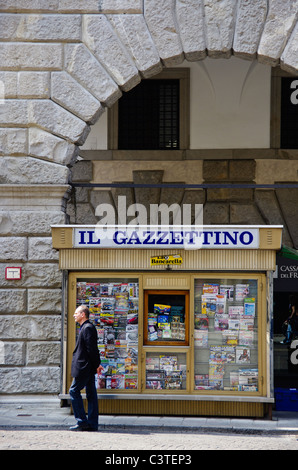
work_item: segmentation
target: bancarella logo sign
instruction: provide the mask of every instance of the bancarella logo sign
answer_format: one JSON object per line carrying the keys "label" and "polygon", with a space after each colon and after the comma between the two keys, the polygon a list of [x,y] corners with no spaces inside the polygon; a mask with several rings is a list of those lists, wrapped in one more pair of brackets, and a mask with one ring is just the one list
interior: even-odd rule
{"label": "bancarella logo sign", "polygon": [[122,248],[164,249],[171,248],[198,249],[202,248],[206,249],[255,249],[259,247],[259,231],[257,228],[243,227],[232,227],[226,228],[215,226],[175,226],[168,227],[158,226],[115,226],[117,227],[99,226],[93,227],[85,226],[84,228],[74,228],[74,247],[79,248]]}

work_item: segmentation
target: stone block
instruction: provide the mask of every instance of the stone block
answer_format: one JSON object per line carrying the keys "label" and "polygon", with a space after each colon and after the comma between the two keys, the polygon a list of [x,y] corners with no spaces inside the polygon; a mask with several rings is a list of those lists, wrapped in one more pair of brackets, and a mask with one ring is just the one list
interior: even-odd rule
{"label": "stone block", "polygon": [[[185,213],[184,217],[188,218],[189,207],[186,205],[190,205],[190,209],[191,223],[194,224],[204,224],[203,215],[203,205],[205,202],[205,191],[200,189],[198,190],[185,190],[183,196],[181,204],[181,210]],[[183,222],[188,224],[188,220]]]}
{"label": "stone block", "polygon": [[71,113],[57,104],[50,100],[30,100],[28,107],[28,119],[29,123],[41,127],[45,130],[58,136],[69,140],[74,143],[80,145],[84,143],[90,131],[90,127],[82,120],[75,116]]}
{"label": "stone block", "polygon": [[183,48],[180,39],[179,32],[177,28],[174,7],[174,2],[170,2],[167,0],[144,0],[144,14],[145,20],[160,57],[162,59],[166,66],[171,66],[179,64],[184,60]]}
{"label": "stone block", "polygon": [[[120,225],[121,224],[125,224],[129,222],[129,218],[126,217],[127,208],[131,205],[135,203],[134,188],[123,188],[111,188],[111,194],[112,198],[115,208],[116,223]],[[123,206],[121,206],[120,199],[118,199],[123,196],[125,197]]]}
{"label": "stone block", "polygon": [[206,54],[205,28],[204,19],[204,5],[203,0],[176,0],[176,14],[179,27],[180,37],[182,43],[185,56],[188,61],[196,61],[205,58]]}
{"label": "stone block", "polygon": [[0,11],[10,12],[11,11],[16,12],[16,11],[20,12],[37,11],[52,12],[58,10],[59,0],[30,0],[30,2],[27,0],[0,0]]}
{"label": "stone block", "polygon": [[9,340],[56,341],[59,341],[61,337],[61,317],[53,315],[38,315],[30,316],[24,315],[21,317],[18,315],[1,315],[0,330],[0,340],[4,341]]}
{"label": "stone block", "polygon": [[0,155],[23,155],[28,153],[27,134],[27,129],[19,128],[0,128]]}
{"label": "stone block", "polygon": [[76,162],[72,170],[72,182],[90,182],[93,178],[93,168],[92,161],[85,160],[85,161],[81,160]]}
{"label": "stone block", "polygon": [[219,2],[211,0],[204,0],[205,10],[206,43],[208,51],[208,56],[215,57],[230,57],[232,48],[236,16],[237,8],[237,3],[233,0],[223,0]]}
{"label": "stone block", "polygon": [[75,201],[78,203],[88,203],[89,201],[89,188],[82,187],[73,188],[75,189]]}
{"label": "stone block", "polygon": [[93,125],[104,111],[101,103],[66,72],[54,72],[50,75],[52,76],[51,85],[51,99],[64,107],[84,121]]}
{"label": "stone block", "polygon": [[0,341],[0,365],[11,366],[25,366],[25,342],[6,342]]}
{"label": "stone block", "polygon": [[50,72],[41,72],[35,71],[33,72],[18,72],[18,88],[17,92],[19,98],[49,98],[50,94]]}
{"label": "stone block", "polygon": [[269,9],[265,24],[260,41],[258,49],[258,61],[275,67],[279,62],[280,57],[292,32],[292,31],[296,24],[297,20],[297,16],[298,0],[271,0],[269,3]]}
{"label": "stone block", "polygon": [[26,356],[26,363],[29,367],[30,365],[39,366],[43,366],[47,365],[51,366],[56,365],[56,366],[60,364],[61,346],[60,342],[49,342],[43,341],[41,342],[37,341],[35,342],[31,342],[27,343],[26,348],[27,355]]}
{"label": "stone block", "polygon": [[291,35],[283,52],[280,60],[281,62],[281,67],[285,70],[291,73],[297,74],[298,66],[298,25],[297,23]]}
{"label": "stone block", "polygon": [[142,0],[89,0],[87,2],[80,0],[59,0],[59,11],[68,11],[86,13],[142,13]]}
{"label": "stone block", "polygon": [[57,70],[61,70],[63,66],[62,51],[62,44],[40,43],[10,42],[2,42],[0,52],[0,62],[2,70]]}
{"label": "stone block", "polygon": [[40,210],[31,211],[27,210],[18,210],[10,211],[0,211],[0,233],[3,235],[10,235],[14,236],[17,235],[21,236],[32,235],[47,236],[51,235],[51,225],[64,224],[65,222],[65,216],[62,212],[54,211],[50,211],[45,212]]}
{"label": "stone block", "polygon": [[29,287],[36,288],[46,286],[50,288],[61,288],[62,275],[59,269],[58,263],[51,263],[53,264],[45,263],[41,264],[33,263],[27,263],[25,264],[19,263],[19,266],[22,267],[22,280],[5,280],[5,267],[9,264],[5,263],[0,263],[0,287],[7,288],[9,287],[14,288],[18,288]]}
{"label": "stone block", "polygon": [[69,14],[68,15],[58,14],[8,14],[0,16],[0,41],[20,41],[68,41],[72,42],[81,40],[81,16]]}
{"label": "stone block", "polygon": [[97,12],[106,13],[142,13],[143,7],[142,0],[88,0],[88,2],[81,0],[30,0],[30,2],[27,0],[0,0],[0,11],[10,12],[14,11],[23,12],[38,12],[47,13],[60,12],[71,13],[69,12],[78,13],[99,13]]}
{"label": "stone block", "polygon": [[233,203],[230,207],[230,224],[247,225],[263,225],[265,224],[262,216],[258,210],[257,206],[253,204],[240,204]]}
{"label": "stone block", "polygon": [[162,66],[159,55],[153,42],[144,19],[143,15],[131,15],[127,14],[125,15],[108,15],[108,19],[115,29],[121,40],[130,54],[134,61],[136,66],[145,79],[162,71]]}
{"label": "stone block", "polygon": [[114,206],[113,201],[113,199],[110,191],[108,190],[92,190],[90,194],[90,202],[95,211],[99,204],[108,204]]}
{"label": "stone block", "polygon": [[0,239],[0,260],[2,261],[9,262],[13,260],[16,261],[27,261],[27,239],[24,237],[4,237]]}
{"label": "stone block", "polygon": [[77,148],[75,145],[70,143],[63,139],[57,137],[50,133],[38,128],[31,127],[29,130],[29,154],[37,157],[47,159],[59,164],[66,165],[70,164],[73,158],[75,157]]}
{"label": "stone block", "polygon": [[5,98],[7,99],[16,98],[17,96],[18,80],[18,76],[17,72],[0,72],[0,99],[4,99]]}
{"label": "stone block", "polygon": [[225,203],[208,202],[204,205],[203,218],[204,224],[209,225],[215,225],[228,224],[230,223],[229,218],[229,204]]}
{"label": "stone block", "polygon": [[234,55],[240,57],[252,59],[255,58],[266,18],[268,7],[267,0],[255,0],[247,2],[246,0],[241,0],[238,3],[237,18],[234,37],[233,46]]}
{"label": "stone block", "polygon": [[[135,188],[135,200],[137,204],[142,204],[146,209],[146,214],[139,214],[139,218],[140,216],[142,222],[143,215],[146,216],[147,220],[143,222],[146,223],[150,220],[150,204],[160,204],[160,193],[161,189],[158,187],[155,188],[153,187],[151,188]],[[133,182],[136,184],[158,184],[162,183],[163,175],[164,174],[163,170],[143,170],[145,171],[133,170]],[[127,215],[134,215],[134,209],[132,213]]]}
{"label": "stone block", "polygon": [[26,312],[26,289],[0,289],[0,314],[21,314]]}
{"label": "stone block", "polygon": [[65,65],[66,71],[76,79],[79,83],[102,103],[107,106],[111,106],[121,97],[122,93],[116,83],[94,56],[86,47],[84,44],[65,44]]}
{"label": "stone block", "polygon": [[21,393],[25,394],[48,393],[59,393],[60,389],[60,367],[44,367],[35,367],[15,368],[9,367],[0,369],[0,381],[2,385],[1,389],[1,393],[6,394],[14,393],[17,394]]}
{"label": "stone block", "polygon": [[207,199],[209,202],[214,201],[244,201],[244,200],[248,201],[252,201],[254,196],[254,192],[252,188],[247,189],[239,188],[208,188],[207,193]]}
{"label": "stone block", "polygon": [[283,225],[283,231],[282,238],[283,244],[288,246],[292,246],[292,241],[287,228],[285,221],[281,212],[279,204],[274,190],[255,190],[255,201],[258,208],[263,218],[268,225]]}
{"label": "stone block", "polygon": [[128,91],[140,82],[140,77],[136,68],[130,56],[112,27],[105,15],[98,14],[100,15],[85,15],[83,19],[83,41],[99,61],[106,69],[116,82],[124,91]]}
{"label": "stone block", "polygon": [[90,130],[86,123],[57,104],[50,100],[13,100],[4,100],[1,106],[0,123],[0,127],[5,126],[15,127],[33,125],[41,128],[60,137],[68,139],[74,143],[83,144]]}
{"label": "stone block", "polygon": [[28,313],[32,314],[41,313],[48,313],[46,314],[55,313],[61,313],[61,289],[28,289]]}
{"label": "stone block", "polygon": [[33,261],[58,261],[59,257],[58,251],[52,248],[52,237],[29,237],[28,242],[28,260]]}
{"label": "stone block", "polygon": [[228,179],[228,175],[229,169],[227,160],[204,160],[203,165],[203,177],[206,182],[210,181],[213,182],[219,181],[223,181]]}
{"label": "stone block", "polygon": [[9,156],[9,157],[0,157],[0,184],[41,184],[43,183],[50,184],[54,182],[57,184],[67,184],[69,177],[69,168],[53,163],[39,160],[32,157],[19,157]]}
{"label": "stone block", "polygon": [[256,165],[256,161],[254,160],[230,160],[229,163],[229,177],[230,181],[253,181],[255,177]]}
{"label": "stone block", "polygon": [[100,0],[99,4],[99,8],[101,12],[106,13],[142,13],[143,11],[143,4],[142,0]]}
{"label": "stone block", "polygon": [[95,213],[94,211],[90,204],[82,203],[77,203],[75,209],[75,218],[76,224],[85,225],[92,225],[96,224],[99,220],[95,217]]}

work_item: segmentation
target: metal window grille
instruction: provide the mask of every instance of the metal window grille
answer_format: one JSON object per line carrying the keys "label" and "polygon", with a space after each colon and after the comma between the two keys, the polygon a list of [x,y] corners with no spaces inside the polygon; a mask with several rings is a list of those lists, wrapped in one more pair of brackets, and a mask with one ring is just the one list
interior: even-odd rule
{"label": "metal window grille", "polygon": [[119,101],[118,106],[118,149],[126,150],[129,149],[137,149],[141,150],[150,149],[179,149],[179,80],[157,79],[152,80],[144,80],[136,87],[129,92],[124,94]]}
{"label": "metal window grille", "polygon": [[298,104],[295,104],[293,98],[293,93],[295,92],[295,88],[291,88],[291,83],[298,79],[293,78],[283,77],[281,84],[281,140],[280,144],[281,148],[288,149],[298,149]]}

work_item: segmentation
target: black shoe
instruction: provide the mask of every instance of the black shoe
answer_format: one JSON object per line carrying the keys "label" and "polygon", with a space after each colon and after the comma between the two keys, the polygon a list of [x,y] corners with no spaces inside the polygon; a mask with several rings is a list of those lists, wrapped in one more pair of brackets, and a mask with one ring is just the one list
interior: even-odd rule
{"label": "black shoe", "polygon": [[71,427],[68,429],[71,431],[89,431],[92,429],[87,425],[76,425]]}

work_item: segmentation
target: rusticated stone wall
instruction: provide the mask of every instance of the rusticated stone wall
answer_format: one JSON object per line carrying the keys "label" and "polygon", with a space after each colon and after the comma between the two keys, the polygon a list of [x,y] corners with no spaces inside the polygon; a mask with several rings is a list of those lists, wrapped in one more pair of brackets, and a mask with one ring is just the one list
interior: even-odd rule
{"label": "rusticated stone wall", "polygon": [[[0,393],[56,393],[60,390],[61,292],[62,276],[58,269],[57,254],[51,248],[50,225],[65,223],[69,220],[65,213],[66,200],[70,191],[72,168],[78,154],[78,146],[84,143],[92,125],[120,96],[138,84],[142,78],[148,78],[160,72],[162,67],[176,65],[184,60],[193,61],[202,60],[206,57],[227,58],[233,55],[250,60],[254,59],[272,66],[280,65],[284,70],[298,73],[298,53],[297,0],[145,0],[0,0],[0,252]],[[23,268],[21,281],[5,281],[5,266],[19,266]],[[85,194],[81,191],[81,201]]]}

